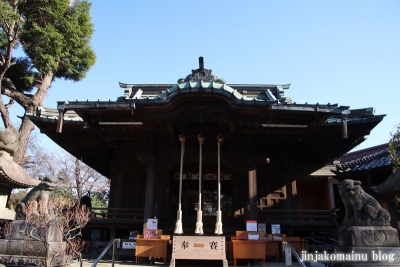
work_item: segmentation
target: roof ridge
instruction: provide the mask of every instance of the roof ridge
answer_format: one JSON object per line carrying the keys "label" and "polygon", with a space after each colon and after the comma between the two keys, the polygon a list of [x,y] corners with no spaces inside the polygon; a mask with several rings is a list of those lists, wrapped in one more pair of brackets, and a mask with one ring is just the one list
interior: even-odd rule
{"label": "roof ridge", "polygon": [[371,161],[383,156],[384,154],[388,153],[388,148],[385,149],[374,153],[370,155],[364,156],[360,158],[352,160],[347,162],[336,164],[336,171],[338,172],[342,172],[350,168],[366,163],[371,162]]}

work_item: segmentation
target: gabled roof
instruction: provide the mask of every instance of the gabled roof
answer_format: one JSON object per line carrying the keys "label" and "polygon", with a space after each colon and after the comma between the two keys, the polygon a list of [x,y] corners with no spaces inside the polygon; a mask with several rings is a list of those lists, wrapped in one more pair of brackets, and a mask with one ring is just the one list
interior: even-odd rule
{"label": "gabled roof", "polygon": [[342,124],[344,118],[347,123],[362,123],[370,121],[382,120],[385,115],[375,115],[375,108],[353,109],[351,111],[349,106],[338,106],[338,104],[311,104],[307,103],[301,104],[292,101],[292,99],[286,96],[284,91],[290,89],[290,84],[227,84],[224,79],[219,79],[216,75],[212,74],[212,70],[204,68],[203,58],[199,58],[199,69],[192,70],[192,74],[188,75],[185,79],[178,79],[177,84],[135,84],[119,83],[120,87],[124,89],[124,95],[117,98],[117,101],[78,101],[58,102],[57,110],[55,109],[39,107],[36,114],[26,114],[29,116],[37,116],[50,119],[58,119],[60,112],[62,112],[64,121],[84,121],[80,118],[78,110],[83,109],[126,109],[133,110],[140,106],[145,107],[163,105],[169,105],[173,99],[179,96],[195,95],[199,96],[210,95],[220,96],[227,100],[231,105],[245,107],[258,107],[276,111],[291,112],[313,112],[330,114],[323,123],[328,126],[333,125]]}
{"label": "gabled roof", "polygon": [[200,67],[185,78],[179,79],[176,84],[135,84],[119,83],[120,87],[124,88],[124,94],[115,101],[66,101],[58,102],[57,108],[39,108],[35,114],[26,114],[40,130],[65,149],[104,175],[110,177],[110,151],[116,147],[129,146],[132,151],[146,150],[151,145],[164,152],[179,151],[179,143],[175,142],[178,135],[183,132],[188,135],[196,136],[200,133],[211,135],[226,134],[232,151],[240,154],[244,151],[258,160],[265,160],[265,154],[272,155],[277,162],[288,157],[286,149],[289,143],[293,158],[298,161],[315,163],[321,166],[332,161],[361,143],[374,127],[382,120],[385,115],[375,115],[373,108],[352,110],[347,106],[340,106],[336,104],[297,104],[284,94],[291,84],[228,84],[214,75],[200,63]]}
{"label": "gabled roof", "polygon": [[261,84],[253,85],[235,84],[229,85],[224,82],[209,80],[192,80],[188,81],[178,81],[178,84],[163,84],[157,85],[131,84],[119,83],[121,88],[125,88],[124,96],[118,98],[117,102],[122,102],[132,100],[145,100],[154,103],[168,102],[172,98],[180,93],[216,93],[233,98],[235,102],[240,103],[256,102],[281,103],[292,103],[291,99],[284,96],[284,89],[289,89],[290,84],[278,85]]}

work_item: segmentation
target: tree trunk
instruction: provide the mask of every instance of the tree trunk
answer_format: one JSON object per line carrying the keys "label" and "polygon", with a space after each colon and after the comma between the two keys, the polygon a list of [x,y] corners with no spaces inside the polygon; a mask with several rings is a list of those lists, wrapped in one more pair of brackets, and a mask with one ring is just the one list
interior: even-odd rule
{"label": "tree trunk", "polygon": [[80,201],[81,200],[83,195],[82,188],[80,173],[80,164],[79,159],[76,158],[75,161],[75,178],[77,190],[78,201]]}
{"label": "tree trunk", "polygon": [[22,119],[21,128],[20,126],[19,133],[19,140],[20,144],[19,144],[18,148],[14,154],[14,161],[18,164],[20,164],[24,158],[27,147],[27,144],[29,140],[30,135],[34,128],[34,124],[30,121],[28,117],[24,115]]}
{"label": "tree trunk", "polygon": [[[41,104],[50,86],[53,76],[52,72],[49,74],[44,76],[40,85],[35,95],[31,98],[27,98],[15,100],[22,105],[25,110],[25,113],[32,113],[36,112],[37,107]],[[27,144],[29,140],[30,135],[34,128],[34,125],[25,114],[22,119],[21,125],[19,131],[19,141],[20,143],[17,150],[14,155],[14,160],[17,164],[21,163],[24,157],[27,148]]]}

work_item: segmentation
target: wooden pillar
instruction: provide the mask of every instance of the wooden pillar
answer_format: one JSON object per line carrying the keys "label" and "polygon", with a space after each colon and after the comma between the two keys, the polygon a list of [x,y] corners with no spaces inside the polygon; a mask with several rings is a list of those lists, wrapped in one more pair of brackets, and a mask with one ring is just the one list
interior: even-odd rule
{"label": "wooden pillar", "polygon": [[114,148],[111,153],[110,155],[111,163],[111,175],[109,201],[108,207],[111,208],[119,208],[121,204],[121,200],[122,190],[124,182],[124,174],[122,170],[120,169],[118,160],[119,158],[119,150],[118,148]]}
{"label": "wooden pillar", "polygon": [[154,158],[152,158],[148,160],[147,165],[146,186],[145,198],[144,217],[144,221],[143,230],[147,229],[147,219],[152,218],[153,218],[153,209],[154,189],[154,177],[155,172],[154,167],[155,169],[155,163]]}
{"label": "wooden pillar", "polygon": [[116,208],[121,208],[121,202],[122,190],[124,186],[124,174],[121,170],[117,170],[115,176],[114,174],[114,179],[111,180],[110,189],[113,188],[113,195],[112,197],[113,201],[111,202],[110,203],[109,207]]}
{"label": "wooden pillar", "polygon": [[[282,171],[282,176],[286,193],[286,199],[284,203],[284,206],[286,210],[289,217],[288,221],[297,220],[292,217],[294,213],[292,211],[297,209],[296,197],[297,193],[296,183],[295,179],[294,170],[294,161],[290,158],[284,166],[284,168]],[[287,235],[289,236],[293,236],[294,231],[293,226],[289,226],[287,229]],[[290,150],[288,151],[292,151],[292,149],[290,145]],[[292,153],[290,153],[289,156],[292,157]]]}
{"label": "wooden pillar", "polygon": [[290,172],[285,172],[283,178],[286,190],[286,194],[285,209],[288,210],[293,210],[293,195],[292,180],[291,182],[292,176],[291,178]]}
{"label": "wooden pillar", "polygon": [[248,185],[249,191],[249,206],[248,219],[253,220],[257,220],[257,209],[258,211],[257,202],[257,176],[256,169],[255,167],[251,169],[250,169],[248,173],[248,177],[249,181]]}
{"label": "wooden pillar", "polygon": [[[108,207],[111,208],[117,208],[121,207],[121,202],[122,190],[124,182],[124,174],[119,168],[119,164],[118,160],[119,156],[119,150],[120,149],[116,148],[112,150],[110,157],[112,162],[111,173],[110,191],[109,198],[109,202]],[[110,240],[116,237],[116,232],[115,225],[110,227],[110,230],[109,235]]]}

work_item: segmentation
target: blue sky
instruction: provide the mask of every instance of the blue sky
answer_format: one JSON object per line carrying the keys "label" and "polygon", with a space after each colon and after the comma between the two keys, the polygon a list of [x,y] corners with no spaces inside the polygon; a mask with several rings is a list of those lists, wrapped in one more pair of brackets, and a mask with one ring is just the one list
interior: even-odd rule
{"label": "blue sky", "polygon": [[45,107],[56,107],[56,101],[73,100],[115,100],[124,93],[117,82],[154,84],[165,83],[174,83],[198,67],[198,57],[203,55],[206,68],[210,69],[220,78],[224,78],[228,84],[278,84],[291,83],[291,88],[284,93],[298,103],[335,103],[353,108],[375,107],[377,114],[387,114],[384,120],[371,133],[366,141],[354,150],[362,149],[387,142],[391,132],[400,121],[399,87],[400,67],[400,1],[395,0],[379,1],[306,1],[267,0],[251,1],[220,0],[216,1],[188,1],[118,0],[114,1],[94,0],[91,13],[95,31],[92,40],[92,45],[97,55],[97,61],[84,80],[78,83],[67,82],[60,80],[55,82],[44,102]]}

